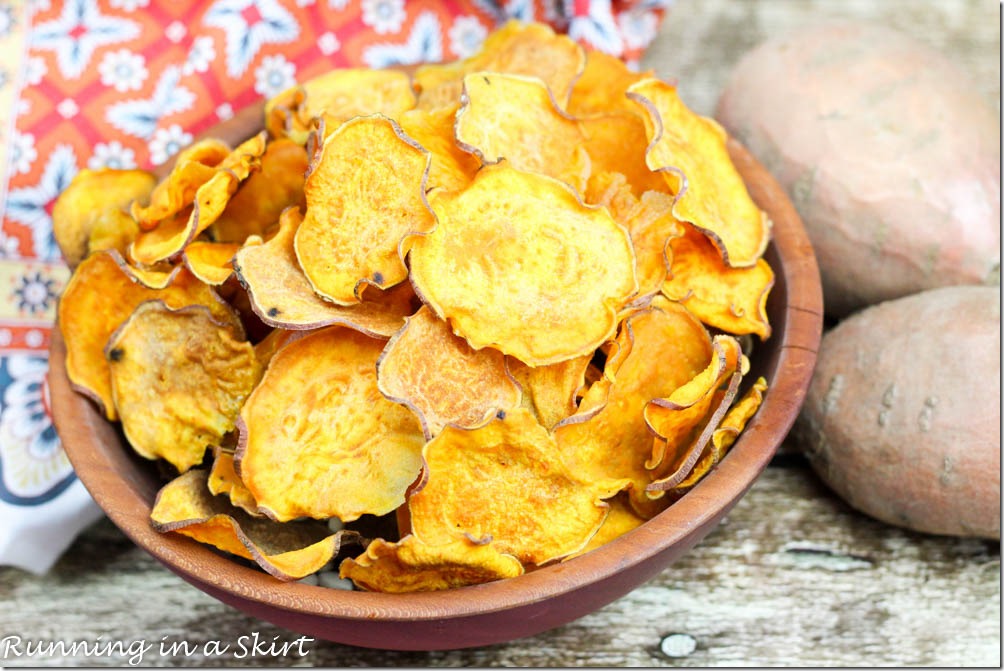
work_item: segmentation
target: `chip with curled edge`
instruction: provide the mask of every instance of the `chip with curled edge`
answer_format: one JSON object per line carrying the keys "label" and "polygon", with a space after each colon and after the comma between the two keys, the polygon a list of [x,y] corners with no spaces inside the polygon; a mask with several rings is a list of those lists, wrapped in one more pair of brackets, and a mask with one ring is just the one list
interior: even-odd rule
{"label": "chip with curled edge", "polygon": [[363,554],[346,560],[340,566],[340,577],[351,579],[358,587],[370,591],[394,593],[443,590],[489,582],[523,575],[523,565],[515,557],[499,552],[491,542],[482,543],[463,537],[449,543],[434,546],[423,543],[413,535],[407,535],[398,542],[392,543],[379,538],[370,543]]}
{"label": "chip with curled edge", "polygon": [[351,119],[325,137],[308,175],[305,186],[307,208],[302,222],[296,232],[294,244],[300,267],[318,294],[340,305],[353,305],[359,303],[367,286],[384,289],[397,285],[407,278],[408,270],[399,254],[399,244],[407,233],[429,231],[435,223],[426,203],[424,189],[430,159],[428,152],[406,136],[395,121],[379,115]]}
{"label": "chip with curled edge", "polygon": [[490,345],[531,365],[544,365],[576,357],[595,350],[615,332],[620,312],[637,291],[633,252],[628,234],[605,209],[585,206],[568,186],[552,178],[516,170],[504,163],[485,166],[466,190],[456,193],[432,192],[428,198],[439,223],[432,232],[407,238],[412,282],[418,295],[476,349]]}
{"label": "chip with curled edge", "polygon": [[259,379],[260,371],[251,343],[234,337],[230,325],[216,321],[207,307],[198,305],[172,309],[159,299],[141,303],[109,339],[105,349],[111,379],[112,397],[126,437],[135,451],[147,459],[163,458],[181,473],[201,463],[208,448],[219,443],[234,428],[239,410]]}
{"label": "chip with curled edge", "polygon": [[384,398],[377,387],[376,362],[386,342],[347,328],[332,325],[287,343],[274,354],[261,381],[242,408],[239,422],[240,437],[235,455],[237,471],[264,513],[280,522],[306,516],[323,520],[334,516],[348,523],[365,514],[385,515],[404,503],[404,493],[421,471],[421,451],[424,439],[418,420],[408,408]]}
{"label": "chip with curled edge", "polygon": [[271,575],[283,581],[297,580],[317,572],[336,556],[343,545],[361,541],[357,533],[345,529],[331,534],[326,524],[313,521],[299,521],[281,524],[265,518],[255,518],[232,506],[223,497],[213,496],[207,487],[207,472],[193,468],[161,487],[155,499],[151,514],[152,527],[162,533],[175,532],[256,563]]}
{"label": "chip with curled edge", "polygon": [[431,437],[440,432],[447,424],[462,428],[475,428],[483,425],[499,413],[504,414],[518,405],[521,398],[520,388],[507,373],[504,354],[489,347],[474,351],[465,340],[453,334],[447,323],[423,305],[413,316],[406,318],[406,324],[388,343],[377,365],[377,379],[380,390],[388,398],[402,403],[413,409],[421,420],[426,437]]}
{"label": "chip with curled edge", "polygon": [[726,144],[727,134],[713,119],[697,115],[686,107],[679,97],[674,86],[653,77],[638,82],[629,87],[628,96],[639,103],[650,143],[646,155],[647,167],[663,174],[671,192],[678,197],[673,211],[676,217],[697,227],[715,244],[727,265],[734,267],[746,267],[754,265],[764,252],[769,241],[771,225],[770,219],[751,198],[744,182],[731,160]]}

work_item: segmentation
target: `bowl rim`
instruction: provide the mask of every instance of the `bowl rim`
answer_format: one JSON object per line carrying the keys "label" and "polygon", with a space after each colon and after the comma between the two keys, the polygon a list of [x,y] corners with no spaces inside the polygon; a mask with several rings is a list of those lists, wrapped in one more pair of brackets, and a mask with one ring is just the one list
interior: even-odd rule
{"label": "bowl rim", "polygon": [[[724,459],[690,492],[644,524],[591,552],[508,579],[444,591],[397,594],[342,590],[296,582],[282,583],[263,571],[231,561],[210,548],[180,534],[160,534],[149,525],[151,500],[141,484],[127,481],[101,449],[101,441],[116,440],[111,428],[91,400],[71,389],[65,370],[65,344],[57,324],[51,336],[49,383],[54,423],[76,474],[108,517],[135,543],[180,576],[217,596],[228,594],[259,605],[301,615],[370,622],[375,619],[391,622],[440,621],[508,610],[557,597],[614,577],[625,569],[655,559],[669,547],[686,542],[686,550],[697,541],[695,530],[713,526],[757,479],[793,425],[808,388],[822,332],[822,294],[817,263],[800,218],[781,187],[739,142],[731,138],[727,146],[755,201],[773,220],[772,240],[767,252],[778,281],[773,292],[783,287],[786,300],[773,324],[772,338],[779,342],[768,365],[775,373],[761,406]],[[235,144],[261,128],[262,108],[256,105],[241,111],[221,133],[219,126],[205,133]],[[619,593],[624,594],[664,567],[658,566]]]}

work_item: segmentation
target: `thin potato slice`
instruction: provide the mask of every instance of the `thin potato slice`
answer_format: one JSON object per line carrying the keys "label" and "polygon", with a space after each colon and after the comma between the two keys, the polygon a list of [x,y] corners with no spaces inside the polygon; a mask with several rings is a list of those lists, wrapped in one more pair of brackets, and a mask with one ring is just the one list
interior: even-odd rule
{"label": "thin potato slice", "polygon": [[629,499],[625,493],[620,493],[608,501],[610,512],[597,532],[582,550],[566,558],[566,561],[598,548],[640,526],[647,520],[636,513],[630,504]]}
{"label": "thin potato slice", "polygon": [[68,376],[73,386],[99,403],[106,417],[114,422],[118,417],[112,400],[111,381],[104,350],[109,337],[140,303],[153,299],[162,299],[168,306],[176,308],[196,304],[207,305],[216,319],[228,323],[236,337],[243,337],[243,330],[238,318],[210,287],[197,280],[187,269],[181,268],[169,274],[138,270],[129,267],[116,251],[105,251],[91,255],[78,265],[65,288],[58,307],[58,321],[67,346],[66,364]]}
{"label": "thin potato slice", "polygon": [[388,398],[403,404],[414,410],[421,420],[425,435],[429,438],[437,434],[448,424],[461,428],[470,429],[482,426],[499,413],[503,414],[517,406],[521,398],[520,386],[507,374],[504,355],[499,351],[489,348],[474,351],[465,340],[453,334],[446,322],[437,318],[426,305],[406,320],[406,324],[388,343],[377,365],[377,379],[380,390]]}
{"label": "thin potato slice", "polygon": [[573,84],[585,66],[585,53],[580,45],[566,36],[557,34],[548,25],[511,20],[488,36],[478,53],[464,60],[451,63],[424,65],[417,69],[414,76],[414,86],[419,91],[418,108],[433,109],[451,105],[460,98],[464,76],[472,72],[483,71],[505,73],[540,78],[552,92],[560,105],[566,105],[572,90]]}
{"label": "thin potato slice", "polygon": [[718,249],[727,265],[734,267],[752,267],[763,253],[769,241],[771,224],[769,218],[752,200],[741,177],[731,161],[726,145],[727,134],[714,120],[697,115],[687,108],[680,99],[674,86],[655,79],[647,79],[630,86],[628,94],[642,109],[650,144],[646,156],[649,169],[662,172],[671,192],[678,197],[673,213],[681,220],[692,224],[709,237]]}
{"label": "thin potato slice", "polygon": [[91,251],[89,242],[99,219],[103,217],[105,212],[123,213],[133,202],[148,198],[156,183],[156,178],[150,173],[142,170],[84,169],[75,175],[69,186],[58,196],[52,211],[53,235],[68,265],[73,268]]}
{"label": "thin potato slice", "polygon": [[455,137],[455,116],[459,108],[459,102],[450,106],[434,110],[413,109],[402,113],[398,120],[405,133],[416,141],[430,153],[431,160],[426,189],[440,188],[452,191],[460,190],[468,185],[481,165],[475,156],[461,149]]}
{"label": "thin potato slice", "polygon": [[515,170],[504,163],[484,167],[463,193],[430,193],[430,202],[439,223],[430,234],[410,237],[404,243],[410,246],[411,279],[418,295],[476,349],[490,345],[531,365],[545,365],[581,356],[596,349],[615,332],[619,313],[637,291],[633,253],[627,232],[612,219],[607,209],[585,207],[570,188],[554,179]]}
{"label": "thin potato slice", "polygon": [[171,309],[161,299],[141,303],[109,339],[105,351],[111,378],[112,397],[126,437],[135,451],[146,459],[164,458],[181,473],[201,463],[207,450],[234,429],[239,410],[261,375],[251,343],[233,338],[231,325],[215,321],[208,308],[200,305]]}
{"label": "thin potato slice", "polygon": [[89,235],[86,245],[88,254],[109,250],[114,250],[123,256],[127,255],[129,247],[138,234],[140,230],[132,216],[128,211],[122,208],[108,208],[97,214],[90,228]]}
{"label": "thin potato slice", "polygon": [[345,68],[334,70],[280,93],[266,104],[266,126],[276,139],[285,136],[303,145],[315,119],[323,118],[326,128],[334,129],[344,122],[358,116],[378,114],[394,118],[415,106],[416,100],[409,75],[400,70],[386,69]]}
{"label": "thin potato slice", "polygon": [[714,355],[706,368],[668,396],[654,399],[644,407],[644,418],[656,438],[653,442],[652,455],[645,468],[653,471],[654,479],[664,480],[667,473],[673,473],[675,478],[685,477],[695,461],[702,451],[710,433],[696,446],[693,437],[699,426],[707,427],[705,421],[714,408],[721,408],[724,400],[726,408],[732,402],[735,392],[726,400],[715,395],[724,386],[729,384],[735,374],[741,377],[742,355],[740,345],[734,337],[719,334],[713,338]]}
{"label": "thin potato slice", "polygon": [[530,408],[534,413],[541,425],[550,430],[577,411],[579,395],[587,385],[586,380],[586,372],[592,358],[592,353],[545,366],[531,367],[512,357],[507,357],[506,363],[508,371],[520,386],[524,406]]}
{"label": "thin potato slice", "polygon": [[320,519],[336,517],[348,523],[364,514],[384,515],[404,503],[404,493],[421,471],[421,449],[424,439],[419,422],[410,410],[383,397],[377,386],[376,363],[385,343],[343,327],[327,327],[286,344],[273,356],[266,373],[241,411],[239,444],[235,454],[237,471],[264,513],[280,522],[304,516]]}
{"label": "thin potato slice", "polygon": [[591,50],[586,53],[585,65],[581,75],[575,80],[568,105],[568,112],[577,117],[606,114],[610,112],[621,111],[635,112],[634,106],[626,96],[627,89],[636,82],[653,76],[651,71],[637,72],[631,71],[621,59],[597,50]]}
{"label": "thin potato slice", "polygon": [[583,148],[586,139],[577,121],[563,113],[542,81],[535,78],[477,71],[464,78],[463,103],[456,117],[456,138],[462,148],[475,154],[483,163],[492,164],[504,159],[515,169],[549,176],[564,182],[583,194],[590,171],[589,156]]}
{"label": "thin potato slice", "polygon": [[644,490],[651,480],[651,472],[644,467],[652,452],[653,438],[644,416],[645,407],[653,399],[668,396],[707,367],[712,355],[711,339],[702,324],[680,306],[656,295],[649,307],[627,318],[624,325],[632,341],[616,372],[602,402],[593,403],[589,397],[595,393],[592,388],[583,401],[600,408],[584,419],[569,420],[558,425],[553,433],[562,454],[573,471],[594,482],[627,480],[631,483],[629,493],[633,505],[648,503]]}
{"label": "thin potato slice", "polygon": [[617,492],[620,482],[612,486],[584,478],[564,465],[553,439],[529,410],[518,408],[478,429],[464,430],[448,426],[425,446],[423,455],[426,466],[422,484],[409,498],[412,533],[423,542],[435,546],[457,543],[462,538],[490,540],[499,552],[514,555],[525,565],[542,565],[576,552],[586,545],[606,517],[608,506],[601,501]]}
{"label": "thin potato slice", "polygon": [[294,244],[300,267],[318,294],[342,306],[360,303],[363,290],[368,286],[384,289],[397,285],[408,277],[408,270],[398,252],[399,243],[407,233],[429,231],[436,223],[426,203],[424,193],[430,154],[404,135],[397,123],[386,117],[375,115],[350,120],[326,137],[311,167],[305,186],[307,207],[303,222],[297,230]]}
{"label": "thin potato slice", "polygon": [[210,285],[217,286],[223,284],[233,273],[233,259],[240,246],[236,243],[228,243],[204,241],[194,241],[185,248],[183,255],[184,262],[193,275],[205,283]]}
{"label": "thin potato slice", "polygon": [[262,515],[257,509],[257,503],[251,493],[237,474],[234,467],[234,457],[232,451],[223,449],[218,446],[213,447],[213,462],[208,475],[207,486],[210,493],[214,495],[224,495],[228,497],[232,505],[241,509],[253,517],[261,517]]}
{"label": "thin potato slice", "polygon": [[219,139],[206,138],[179,152],[174,167],[167,177],[157,184],[150,195],[149,204],[143,205],[138,202],[132,204],[131,213],[142,231],[152,230],[158,223],[175,215],[191,205],[199,188],[211,179],[217,171],[216,167],[230,152],[230,147]]}
{"label": "thin potato slice", "polygon": [[351,579],[358,587],[370,591],[397,593],[440,590],[479,584],[522,575],[523,567],[517,558],[499,552],[492,543],[479,543],[463,538],[449,544],[432,546],[423,543],[413,535],[407,535],[395,544],[379,538],[370,543],[363,554],[353,559],[347,559],[340,565],[340,577]]}
{"label": "thin potato slice", "polygon": [[242,243],[251,235],[263,236],[270,227],[277,223],[282,212],[288,207],[305,207],[304,180],[308,165],[308,154],[302,146],[288,139],[279,139],[269,142],[261,159],[261,168],[249,176],[230,199],[222,213],[208,229],[213,239],[219,242],[231,242]]}
{"label": "thin potato slice", "polygon": [[282,214],[277,234],[264,244],[246,244],[235,256],[235,265],[238,278],[247,290],[252,309],[264,323],[280,328],[295,330],[307,330],[335,324],[343,325],[375,337],[389,338],[404,325],[404,317],[412,313],[413,290],[407,282],[384,292],[375,290],[366,292],[362,302],[349,306],[340,306],[325,300],[316,294],[300,267],[295,254],[294,239],[303,217],[299,209],[291,208]]}
{"label": "thin potato slice", "polygon": [[685,235],[677,237],[670,243],[670,270],[660,289],[664,295],[683,304],[704,323],[735,335],[754,334],[765,340],[770,336],[771,329],[766,311],[766,303],[775,280],[773,271],[766,261],[759,259],[754,266],[743,268],[731,268],[723,262],[720,255],[708,239],[697,230],[688,226]]}
{"label": "thin potato slice", "polygon": [[175,532],[254,562],[277,579],[285,581],[296,580],[317,572],[337,555],[343,543],[359,541],[358,535],[350,531],[330,532],[325,524],[309,521],[280,524],[264,518],[255,518],[232,506],[223,497],[213,497],[206,485],[206,471],[192,469],[169,482],[158,492],[151,514],[152,527],[163,533]]}
{"label": "thin potato slice", "polygon": [[589,158],[591,173],[618,172],[625,176],[633,193],[639,197],[646,191],[667,191],[664,175],[650,169],[646,163],[646,151],[648,147],[647,133],[644,121],[636,112],[627,110],[611,112],[578,120],[577,124],[585,140],[584,146]]}

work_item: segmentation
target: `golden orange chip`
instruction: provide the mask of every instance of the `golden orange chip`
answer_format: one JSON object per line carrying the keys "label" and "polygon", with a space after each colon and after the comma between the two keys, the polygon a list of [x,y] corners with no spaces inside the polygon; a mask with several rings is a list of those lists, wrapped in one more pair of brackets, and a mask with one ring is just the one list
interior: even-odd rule
{"label": "golden orange chip", "polygon": [[518,405],[521,398],[520,386],[507,374],[504,355],[499,351],[489,348],[474,351],[465,340],[453,334],[446,322],[438,318],[426,305],[406,320],[406,324],[388,343],[377,365],[377,379],[380,390],[388,398],[408,406],[419,416],[426,438],[436,435],[448,424],[461,428],[475,428],[483,425],[499,413],[504,414]]}
{"label": "golden orange chip", "polygon": [[636,528],[643,524],[646,520],[635,512],[631,506],[628,496],[624,493],[620,493],[609,500],[610,510],[603,524],[585,547],[580,551],[566,558],[566,560],[579,556],[602,546]]}
{"label": "golden orange chip", "polygon": [[214,445],[213,452],[213,463],[208,475],[207,486],[210,493],[214,495],[227,495],[232,505],[255,517],[263,516],[257,509],[257,503],[234,469],[234,459],[233,452]]}
{"label": "golden orange chip", "polygon": [[408,535],[395,544],[378,539],[370,543],[363,554],[353,559],[347,559],[340,565],[340,577],[351,579],[357,586],[365,590],[392,593],[441,590],[489,582],[522,574],[524,569],[517,558],[501,553],[490,543],[479,543],[463,538],[449,544],[428,546],[412,535]]}
{"label": "golden orange chip", "polygon": [[128,253],[128,249],[138,233],[140,229],[131,215],[127,210],[119,208],[108,208],[97,214],[90,229],[87,244],[87,253],[91,254],[106,250],[115,250],[120,254],[124,256]]}
{"label": "golden orange chip", "polygon": [[[667,488],[676,484],[688,474],[716,426],[707,427],[706,420],[715,408],[720,409],[723,414],[734,398],[736,389],[726,399],[715,396],[723,386],[737,384],[742,375],[742,353],[738,341],[729,335],[718,335],[713,338],[714,355],[706,368],[668,396],[655,398],[644,407],[644,419],[656,437],[653,443],[652,456],[645,466],[653,472],[653,479],[663,481],[674,480]],[[704,429],[697,441],[692,440],[699,427]]]}
{"label": "golden orange chip", "polygon": [[590,397],[597,393],[593,385],[581,405],[591,405],[595,411],[583,417],[574,417],[556,426],[554,436],[569,466],[584,478],[597,483],[629,479],[632,504],[648,502],[644,490],[651,480],[651,473],[644,465],[651,455],[653,438],[644,416],[645,407],[653,399],[668,396],[707,367],[712,355],[711,339],[702,324],[681,306],[656,295],[649,307],[627,318],[623,327],[631,340],[607,390],[603,391],[604,380],[598,383],[605,398],[595,403]]}
{"label": "golden orange chip", "polygon": [[584,148],[585,137],[577,121],[563,113],[542,81],[535,78],[478,71],[464,78],[464,101],[456,117],[456,138],[462,148],[475,154],[484,163],[495,163],[504,159],[515,169],[546,175],[566,183],[583,194],[590,171],[590,159]]}
{"label": "golden orange chip", "polygon": [[463,77],[472,72],[483,71],[504,73],[536,77],[542,80],[553,93],[559,104],[563,106],[567,103],[573,84],[585,66],[585,52],[579,44],[564,35],[556,34],[548,25],[510,20],[485,39],[479,52],[464,60],[451,63],[424,65],[417,69],[414,76],[414,85],[419,92],[418,107],[428,109],[448,106],[460,99]]}
{"label": "golden orange chip", "polygon": [[714,120],[695,114],[684,105],[673,85],[651,78],[632,84],[627,95],[640,104],[650,143],[646,156],[648,168],[662,172],[671,191],[678,199],[673,209],[676,217],[697,227],[711,239],[728,265],[734,267],[752,267],[763,253],[769,241],[771,224],[769,218],[752,200],[741,177],[732,162],[726,147],[726,133]]}
{"label": "golden orange chip", "polygon": [[621,59],[597,50],[586,51],[585,65],[581,75],[575,80],[568,106],[569,113],[579,117],[601,114],[622,110],[632,112],[636,110],[626,96],[627,88],[634,83],[652,76],[652,71],[638,72],[631,71]]}
{"label": "golden orange chip", "polygon": [[586,372],[592,358],[592,353],[584,355],[553,364],[535,367],[531,367],[512,357],[507,357],[506,364],[509,372],[520,386],[524,406],[531,409],[542,426],[550,430],[561,421],[571,416],[577,411],[579,394],[587,387]]}
{"label": "golden orange chip", "polygon": [[632,111],[617,111],[580,119],[577,123],[585,140],[584,146],[589,158],[592,173],[617,172],[625,176],[633,193],[638,196],[647,191],[667,191],[664,175],[650,170],[645,160],[648,141],[645,123],[639,115]]}
{"label": "golden orange chip", "polygon": [[413,290],[407,282],[386,291],[367,291],[362,302],[349,306],[340,306],[325,300],[316,294],[300,267],[294,250],[294,237],[303,217],[298,209],[292,208],[282,214],[278,231],[273,238],[262,244],[247,244],[236,254],[235,261],[238,277],[247,290],[252,308],[261,320],[267,324],[286,329],[305,330],[336,324],[345,325],[375,337],[389,338],[404,325],[404,317],[412,313]]}
{"label": "golden orange chip", "polygon": [[762,402],[763,395],[767,388],[766,380],[760,377],[742,398],[729,408],[717,429],[713,432],[710,443],[706,446],[700,458],[688,476],[668,491],[675,495],[681,495],[691,489],[720,462]]}
{"label": "golden orange chip", "polygon": [[385,343],[346,328],[327,327],[288,343],[274,355],[262,380],[244,405],[240,420],[240,439],[236,453],[237,471],[258,503],[261,511],[280,522],[303,516],[321,519],[336,517],[347,523],[364,514],[383,515],[403,504],[405,491],[420,473],[423,436],[417,417],[408,409],[383,397],[377,386],[376,363]]}
{"label": "golden orange chip", "polygon": [[169,274],[130,268],[116,251],[110,250],[93,254],[78,265],[65,288],[58,307],[58,322],[67,345],[66,368],[73,387],[97,401],[110,421],[117,419],[112,397],[109,370],[104,354],[104,348],[110,336],[141,302],[159,298],[172,307],[199,304],[208,306],[216,319],[227,322],[237,338],[243,336],[243,329],[237,317],[210,287],[197,280],[186,268],[180,268]]}
{"label": "golden orange chip", "polygon": [[533,366],[559,362],[592,352],[615,332],[620,311],[636,293],[633,250],[627,232],[613,220],[607,210],[585,206],[567,185],[548,177],[522,172],[503,163],[484,167],[466,190],[456,193],[432,193],[429,200],[439,223],[431,233],[408,238],[404,244],[410,247],[411,280],[421,298],[476,349],[490,345]]}
{"label": "golden orange chip", "polygon": [[414,107],[416,100],[409,76],[404,71],[388,69],[347,68],[334,70],[281,93],[266,104],[266,124],[274,137],[286,136],[304,145],[314,119],[322,117],[330,133],[342,123],[358,116],[381,114],[393,118]]}
{"label": "golden orange chip", "polygon": [[168,176],[157,184],[150,195],[149,203],[145,205],[135,202],[131,208],[131,213],[142,230],[150,230],[156,227],[160,221],[170,218],[191,205],[199,188],[211,179],[217,171],[216,167],[230,152],[229,146],[217,139],[207,138],[179,152],[174,167]]}
{"label": "golden orange chip", "polygon": [[459,147],[455,135],[455,116],[459,108],[459,102],[449,106],[434,110],[415,109],[407,111],[400,115],[398,121],[405,133],[416,141],[430,153],[431,160],[426,189],[439,188],[450,190],[458,190],[467,186],[480,166],[478,159]]}
{"label": "golden orange chip", "polygon": [[59,195],[53,207],[52,214],[53,235],[68,265],[75,266],[91,251],[88,244],[97,221],[107,212],[119,213],[136,201],[146,198],[154,188],[156,180],[152,174],[143,170],[83,169],[75,175],[69,186]]}
{"label": "golden orange chip", "polygon": [[743,268],[731,268],[723,262],[720,255],[708,239],[697,230],[688,226],[685,234],[671,241],[670,270],[661,288],[663,294],[682,303],[704,323],[735,335],[753,333],[764,339],[770,337],[771,329],[766,311],[766,303],[774,281],[774,273],[766,261],[759,259],[754,266]]}
{"label": "golden orange chip", "polygon": [[425,446],[422,453],[426,464],[422,484],[409,498],[412,531],[422,542],[437,546],[454,543],[461,539],[490,540],[499,552],[513,555],[526,565],[542,565],[576,552],[586,545],[606,517],[608,506],[601,501],[617,492],[619,484],[597,483],[566,467],[551,434],[541,426],[530,410],[518,408],[480,428],[468,430],[448,426]]}
{"label": "golden orange chip", "polygon": [[221,285],[233,274],[233,257],[241,246],[237,243],[232,243],[201,241],[195,241],[186,246],[183,255],[184,263],[197,278],[209,285]]}
{"label": "golden orange chip", "polygon": [[176,532],[254,562],[273,576],[284,581],[296,580],[317,572],[332,560],[345,542],[358,542],[358,535],[350,531],[330,532],[325,524],[311,521],[304,521],[281,524],[264,518],[255,518],[232,506],[223,497],[213,497],[206,485],[206,471],[190,470],[168,483],[158,492],[151,514],[152,527],[161,532]]}
{"label": "golden orange chip", "polygon": [[189,243],[216,221],[242,181],[260,167],[260,158],[265,148],[265,135],[263,131],[239,146],[218,164],[210,178],[198,187],[190,204],[191,208],[187,207],[156,223],[155,228],[141,231],[129,249],[130,256],[140,264],[149,265],[174,258],[181,254]]}
{"label": "golden orange chip", "polygon": [[304,190],[304,180],[308,165],[307,153],[302,146],[288,139],[280,139],[269,142],[261,159],[261,168],[248,177],[230,199],[225,208],[208,230],[215,241],[243,243],[249,235],[264,235],[268,228],[277,223],[282,212],[288,207],[305,207]]}
{"label": "golden orange chip", "polygon": [[434,219],[425,202],[424,189],[430,154],[404,135],[397,123],[386,117],[375,115],[349,120],[324,139],[318,155],[313,161],[305,187],[307,210],[295,236],[295,251],[301,267],[317,293],[340,305],[359,304],[366,286],[384,289],[398,284],[407,278],[408,271],[398,251],[399,243],[407,233],[427,231],[435,224]]}
{"label": "golden orange chip", "polygon": [[126,437],[135,451],[147,459],[164,458],[181,473],[201,463],[207,449],[233,430],[239,410],[261,375],[251,343],[234,338],[231,325],[216,321],[207,307],[199,305],[172,309],[161,300],[142,302],[109,339],[105,351],[111,378],[112,397]]}

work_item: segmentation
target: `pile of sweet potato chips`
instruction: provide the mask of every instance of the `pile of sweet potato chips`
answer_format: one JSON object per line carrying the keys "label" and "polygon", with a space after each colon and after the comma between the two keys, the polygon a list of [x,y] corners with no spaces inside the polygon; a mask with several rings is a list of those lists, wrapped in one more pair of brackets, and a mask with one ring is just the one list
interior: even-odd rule
{"label": "pile of sweet potato chips", "polygon": [[[452,588],[505,578],[580,555],[632,530],[685,494],[720,461],[759,405],[767,384],[743,378],[750,366],[743,348],[771,334],[764,306],[775,277],[762,255],[770,237],[770,221],[751,199],[726,150],[726,135],[717,123],[688,111],[671,85],[537,25],[511,22],[489,37],[480,53],[466,60],[405,71],[342,69],[286,91],[267,103],[263,131],[235,148],[211,138],[184,149],[161,181],[143,171],[83,170],[62,195],[53,214],[56,237],[74,270],[58,308],[71,382],[98,403],[140,457],[161,460],[178,474],[158,494],[151,522],[254,562],[280,579],[294,580],[335,565],[360,588],[391,592]],[[362,523],[384,515],[397,522],[398,535],[367,537]]]}

